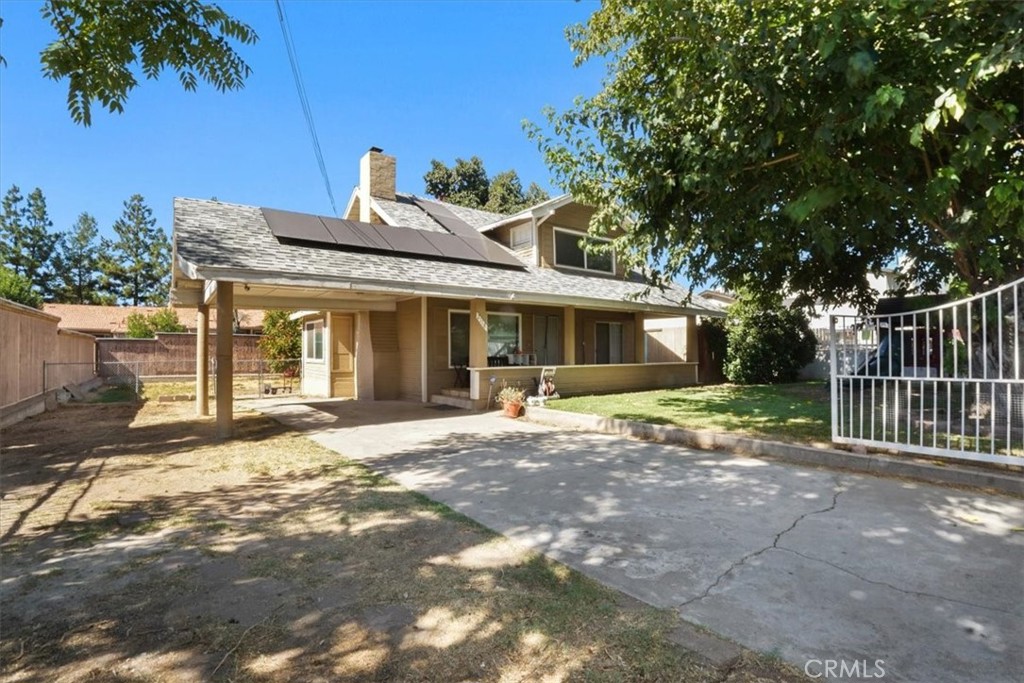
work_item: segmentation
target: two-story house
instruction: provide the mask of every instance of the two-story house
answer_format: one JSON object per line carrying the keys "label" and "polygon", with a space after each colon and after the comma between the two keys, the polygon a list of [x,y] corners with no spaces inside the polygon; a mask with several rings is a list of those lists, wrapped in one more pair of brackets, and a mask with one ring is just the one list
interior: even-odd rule
{"label": "two-story house", "polygon": [[596,253],[584,248],[592,210],[563,195],[507,217],[396,192],[396,159],[373,147],[361,160],[359,180],[342,219],[195,199],[175,199],[172,300],[178,305],[199,306],[199,330],[210,306],[291,309],[303,320],[302,391],[308,395],[365,399],[396,399],[426,402],[460,398],[466,406],[483,407],[493,382],[518,382],[529,390],[540,366],[557,366],[557,388],[562,395],[679,386],[699,382],[695,333],[691,334],[680,362],[646,363],[643,325],[646,318],[720,315],[716,306],[683,303],[686,291],[648,289],[640,279],[625,271],[613,252]]}

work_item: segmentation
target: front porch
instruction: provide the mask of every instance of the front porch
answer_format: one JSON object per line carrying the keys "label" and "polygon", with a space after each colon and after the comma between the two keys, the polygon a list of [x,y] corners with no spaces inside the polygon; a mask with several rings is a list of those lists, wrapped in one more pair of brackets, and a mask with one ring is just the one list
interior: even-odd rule
{"label": "front porch", "polygon": [[[638,391],[695,385],[700,382],[698,362],[667,362],[663,363],[628,363],[597,365],[572,365],[550,366],[555,368],[554,382],[560,396]],[[517,386],[534,396],[543,366],[506,366],[497,367],[467,368],[468,387],[443,388],[440,392],[431,396],[431,402],[445,404],[475,410],[485,410],[493,407],[493,398],[504,385]]]}

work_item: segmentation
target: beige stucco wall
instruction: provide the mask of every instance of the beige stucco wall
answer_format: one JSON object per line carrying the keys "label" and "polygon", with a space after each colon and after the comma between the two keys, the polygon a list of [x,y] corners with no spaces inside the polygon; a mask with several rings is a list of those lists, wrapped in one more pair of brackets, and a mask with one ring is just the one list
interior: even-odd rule
{"label": "beige stucco wall", "polygon": [[[95,337],[79,333],[58,330],[58,317],[0,299],[0,407],[11,405],[67,384],[84,382],[94,377]],[[46,382],[44,387],[44,363],[47,363]]]}

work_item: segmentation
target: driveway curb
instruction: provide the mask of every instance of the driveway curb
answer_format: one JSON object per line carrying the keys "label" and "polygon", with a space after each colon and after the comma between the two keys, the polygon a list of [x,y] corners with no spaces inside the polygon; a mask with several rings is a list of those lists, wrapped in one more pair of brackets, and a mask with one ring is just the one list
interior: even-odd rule
{"label": "driveway curb", "polygon": [[536,406],[526,408],[526,419],[558,427],[627,436],[650,441],[677,444],[705,449],[729,451],[801,464],[829,467],[885,476],[907,477],[927,482],[989,489],[1019,497],[1024,497],[1024,477],[968,468],[956,465],[940,465],[873,454],[861,454],[833,449],[798,445],[713,432],[699,431],[670,426],[562,411]]}

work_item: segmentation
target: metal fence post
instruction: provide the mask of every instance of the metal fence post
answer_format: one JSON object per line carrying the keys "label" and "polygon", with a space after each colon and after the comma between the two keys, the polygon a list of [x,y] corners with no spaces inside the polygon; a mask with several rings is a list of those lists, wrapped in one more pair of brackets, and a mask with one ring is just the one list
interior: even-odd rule
{"label": "metal fence post", "polygon": [[838,438],[838,375],[839,373],[836,334],[836,315],[829,315],[830,358],[831,398],[831,432],[833,441]]}

